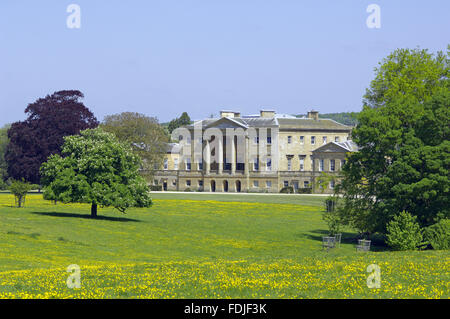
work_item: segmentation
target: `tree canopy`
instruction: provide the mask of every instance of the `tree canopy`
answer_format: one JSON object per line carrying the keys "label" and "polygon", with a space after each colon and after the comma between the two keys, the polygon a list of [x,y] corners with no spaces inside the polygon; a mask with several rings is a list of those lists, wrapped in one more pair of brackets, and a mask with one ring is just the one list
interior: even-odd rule
{"label": "tree canopy", "polygon": [[364,232],[386,232],[386,226],[399,212],[406,211],[416,217],[421,226],[427,226],[449,216],[449,203],[450,133],[450,120],[449,59],[442,53],[432,54],[420,49],[411,50],[399,49],[388,56],[376,70],[376,75],[365,95],[363,111],[358,116],[359,123],[352,133],[352,137],[359,147],[359,151],[352,154],[343,169],[343,180],[337,190],[344,194],[343,214],[347,223]]}
{"label": "tree canopy", "polygon": [[44,187],[44,198],[48,200],[56,200],[65,203],[75,202],[80,203],[91,203],[91,217],[97,217],[97,206],[111,206],[123,212],[130,207],[150,207],[152,203],[149,193],[149,189],[145,181],[138,172],[141,162],[128,145],[119,142],[113,134],[104,131],[100,128],[83,130],[77,135],[65,137],[62,149],[62,157],[58,154],[51,155],[48,160],[41,166],[42,183]]}
{"label": "tree canopy", "polygon": [[174,119],[170,121],[168,125],[168,129],[169,133],[180,127],[191,124],[191,120],[187,112],[183,112],[179,118]]}
{"label": "tree canopy", "polygon": [[5,158],[8,165],[8,175],[13,178],[19,180],[23,178],[28,181],[36,184],[40,183],[39,169],[42,163],[46,161],[51,154],[59,154],[63,143],[63,137],[66,136],[77,134],[82,130],[98,126],[98,121],[90,110],[84,106],[81,100],[84,96],[80,91],[74,90],[68,91],[59,91],[44,98],[40,98],[33,103],[29,104],[25,111],[28,116],[26,120],[22,122],[14,122],[8,132],[9,142],[6,149]]}
{"label": "tree canopy", "polygon": [[112,133],[121,141],[129,145],[135,154],[139,156],[142,160],[142,172],[146,178],[150,178],[153,174],[155,167],[159,168],[162,164],[167,144],[169,139],[163,128],[159,124],[156,118],[146,116],[140,113],[124,112],[123,113],[106,116],[101,126],[103,130]]}
{"label": "tree canopy", "polygon": [[5,125],[4,127],[0,128],[0,190],[5,189],[6,187],[5,179],[7,178],[7,163],[4,157],[7,145],[9,141],[7,132],[10,126],[11,125]]}

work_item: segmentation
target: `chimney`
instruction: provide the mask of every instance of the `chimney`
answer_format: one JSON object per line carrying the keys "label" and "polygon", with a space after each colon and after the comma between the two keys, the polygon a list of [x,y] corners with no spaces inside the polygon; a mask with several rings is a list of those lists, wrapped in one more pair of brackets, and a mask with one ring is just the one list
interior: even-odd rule
{"label": "chimney", "polygon": [[227,110],[223,110],[221,111],[220,112],[220,116],[221,118],[226,117],[232,118],[239,117],[240,117],[240,112],[229,111]]}
{"label": "chimney", "polygon": [[260,117],[263,118],[274,118],[275,116],[275,111],[271,110],[260,110]]}
{"label": "chimney", "polygon": [[319,112],[317,111],[312,110],[308,112],[307,117],[308,119],[312,119],[317,120],[319,119]]}

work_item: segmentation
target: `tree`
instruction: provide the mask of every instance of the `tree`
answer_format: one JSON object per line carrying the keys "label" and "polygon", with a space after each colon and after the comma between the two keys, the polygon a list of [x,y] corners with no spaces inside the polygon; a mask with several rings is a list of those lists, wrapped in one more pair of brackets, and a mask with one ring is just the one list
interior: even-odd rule
{"label": "tree", "polygon": [[25,201],[27,193],[33,188],[33,185],[23,180],[21,181],[20,181],[15,180],[11,181],[11,186],[10,184],[9,189],[11,192],[15,197],[15,199],[16,207],[20,208],[21,206],[22,208],[25,203]]}
{"label": "tree", "polygon": [[51,154],[59,154],[63,143],[63,136],[78,134],[82,130],[95,127],[99,124],[97,120],[89,109],[85,107],[80,100],[85,96],[79,91],[58,91],[53,94],[37,100],[33,103],[29,104],[25,111],[28,116],[25,121],[13,123],[11,127],[8,131],[9,142],[6,149],[5,158],[8,165],[8,172],[9,176],[15,179],[24,179],[35,184],[39,184],[40,178],[39,173],[39,169],[42,163],[46,161]]}
{"label": "tree", "polygon": [[395,250],[416,250],[419,245],[423,244],[423,238],[422,233],[420,227],[416,221],[416,216],[411,216],[408,212],[404,211],[394,217],[387,225],[387,244]]}
{"label": "tree", "polygon": [[48,200],[56,200],[66,203],[91,203],[91,215],[94,219],[97,215],[97,207],[112,206],[124,213],[128,207],[150,207],[152,203],[149,193],[149,189],[144,179],[138,173],[141,162],[140,158],[134,154],[129,146],[119,142],[113,134],[104,131],[100,128],[81,131],[79,135],[65,137],[62,149],[62,157],[57,154],[51,155],[47,161],[41,166],[42,183],[44,187],[44,198]]}
{"label": "tree", "polygon": [[120,141],[129,145],[132,149],[134,153],[142,159],[143,171],[145,177],[149,180],[153,175],[155,167],[159,168],[162,164],[167,145],[169,139],[163,128],[159,124],[156,118],[146,116],[138,113],[125,112],[123,113],[106,116],[101,126],[103,130],[114,134]]}
{"label": "tree", "polygon": [[449,216],[450,203],[448,194],[450,186],[449,177],[450,128],[449,53],[446,57],[441,53],[431,54],[424,50],[400,50],[396,51],[387,57],[376,71],[376,75],[365,95],[363,111],[358,116],[359,123],[352,133],[352,139],[359,145],[359,151],[352,153],[343,169],[343,180],[338,188],[345,196],[342,210],[344,221],[362,232],[375,232],[386,233],[386,226],[399,212],[408,211],[412,216],[416,216],[420,226],[425,227],[441,219]]}
{"label": "tree", "polygon": [[5,153],[7,145],[9,141],[7,132],[10,126],[11,125],[5,125],[4,127],[0,128],[0,190],[6,189],[7,185],[6,185],[5,181],[7,178],[7,163],[4,158]]}
{"label": "tree", "polygon": [[187,125],[191,124],[191,120],[187,112],[183,112],[179,118],[174,119],[169,122],[168,127],[169,133],[170,133],[177,128]]}

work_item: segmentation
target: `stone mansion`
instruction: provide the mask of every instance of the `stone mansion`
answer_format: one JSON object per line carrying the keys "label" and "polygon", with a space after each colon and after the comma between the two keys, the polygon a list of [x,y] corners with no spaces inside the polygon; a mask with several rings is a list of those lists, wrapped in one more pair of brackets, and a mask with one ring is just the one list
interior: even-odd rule
{"label": "stone mansion", "polygon": [[[169,143],[162,167],[155,172],[153,185],[162,185],[162,190],[169,191],[246,192],[266,192],[277,193],[284,187],[290,186],[297,191],[301,188],[311,189],[312,192],[318,192],[314,184],[317,177],[324,172],[330,174],[337,174],[345,162],[347,154],[357,150],[355,144],[349,140],[352,127],[347,126],[330,119],[319,118],[317,111],[309,111],[307,117],[299,118],[269,110],[261,110],[259,114],[243,116],[238,112],[230,111],[220,111],[220,118],[200,120],[178,130],[175,136],[179,143]],[[331,193],[334,187],[334,181],[327,185],[322,185],[320,192]]]}

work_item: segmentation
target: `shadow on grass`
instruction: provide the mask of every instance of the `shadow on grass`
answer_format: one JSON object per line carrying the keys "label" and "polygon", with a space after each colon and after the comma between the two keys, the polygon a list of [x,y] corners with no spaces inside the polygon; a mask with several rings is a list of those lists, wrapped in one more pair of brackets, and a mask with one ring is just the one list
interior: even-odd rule
{"label": "shadow on grass", "polygon": [[[302,238],[306,238],[319,241],[321,244],[324,236],[329,236],[329,232],[325,230],[313,230],[308,233],[301,233],[296,235],[297,237]],[[384,242],[380,236],[375,235],[370,238],[371,240],[371,245],[370,250],[375,252],[378,251],[386,251],[391,250]],[[351,244],[355,245],[355,249],[358,242],[359,237],[357,233],[343,232],[342,231],[341,244]]]}
{"label": "shadow on grass", "polygon": [[60,212],[31,212],[31,214],[32,214],[55,217],[72,218],[90,219],[95,220],[102,220],[120,222],[141,222],[140,220],[122,217],[116,217],[104,216],[100,215],[94,218],[87,214],[64,213]]}

